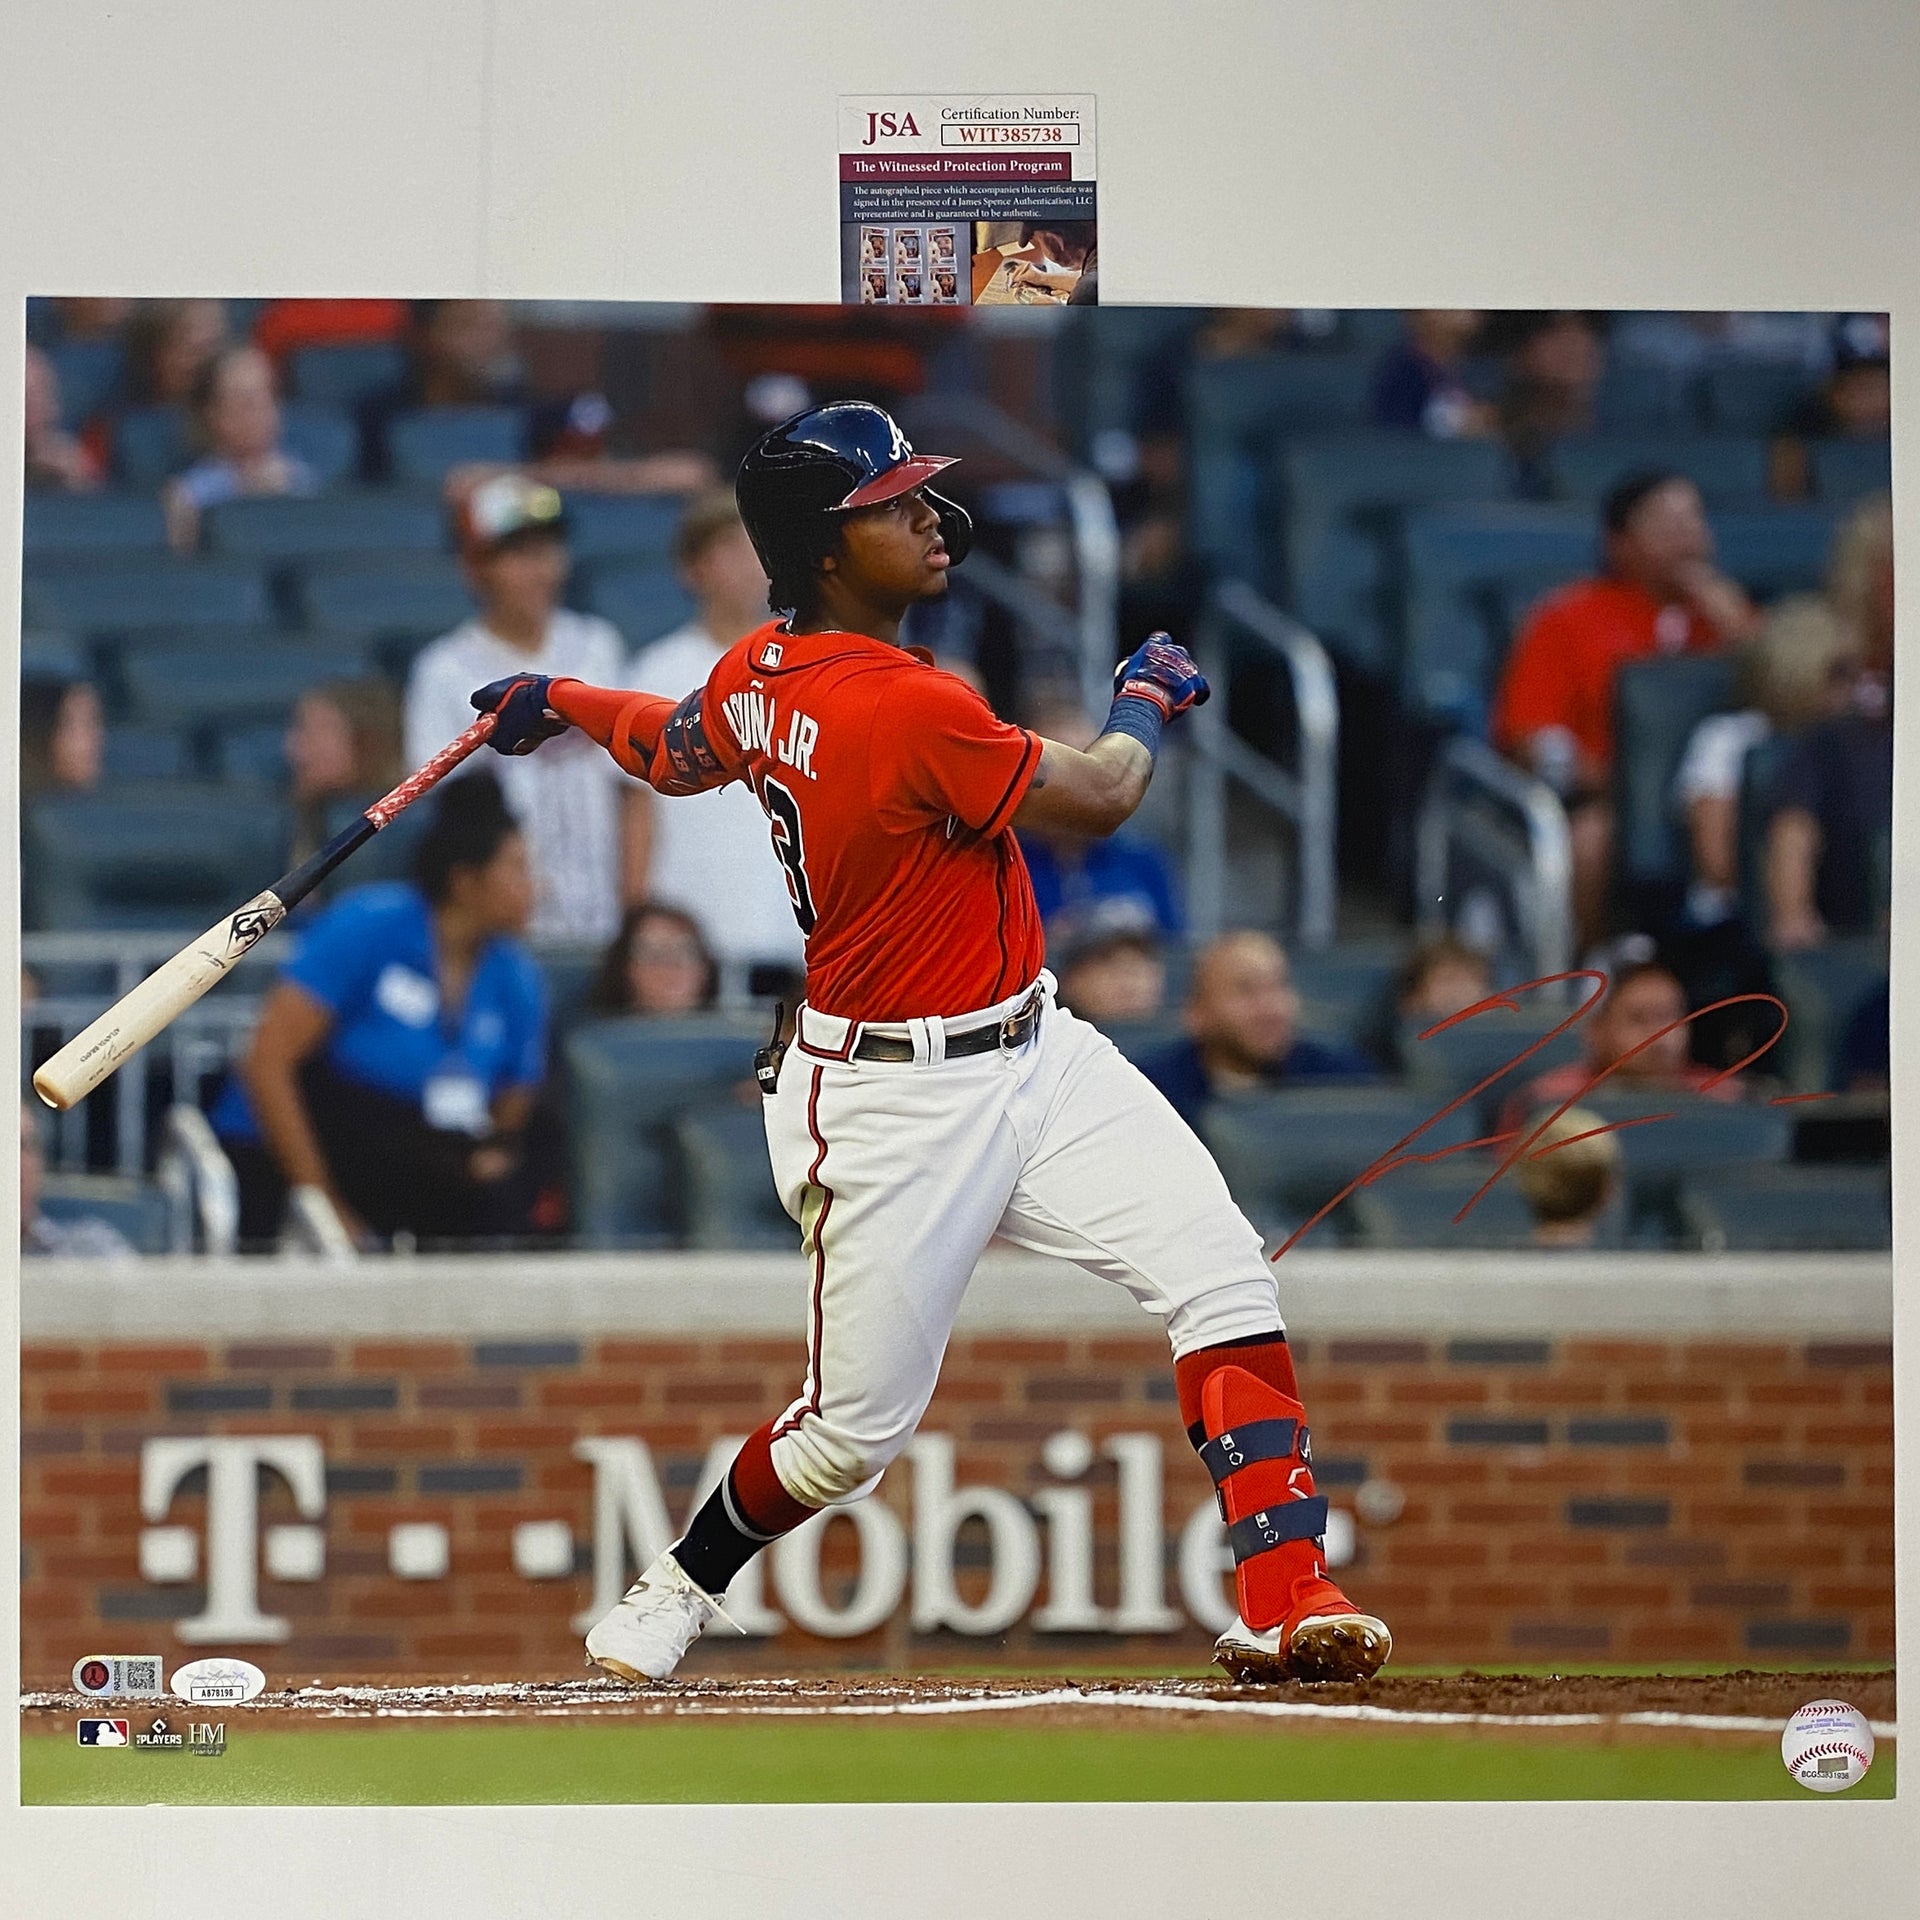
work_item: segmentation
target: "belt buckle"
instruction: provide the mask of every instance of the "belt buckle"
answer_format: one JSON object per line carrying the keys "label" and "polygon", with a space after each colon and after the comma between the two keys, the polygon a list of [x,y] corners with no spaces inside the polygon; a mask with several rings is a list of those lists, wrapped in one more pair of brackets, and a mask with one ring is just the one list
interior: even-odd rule
{"label": "belt buckle", "polygon": [[1037,1012],[1034,996],[1030,995],[1021,1004],[1004,1016],[999,1025],[998,1036],[999,1051],[1009,1056],[1031,1036]]}

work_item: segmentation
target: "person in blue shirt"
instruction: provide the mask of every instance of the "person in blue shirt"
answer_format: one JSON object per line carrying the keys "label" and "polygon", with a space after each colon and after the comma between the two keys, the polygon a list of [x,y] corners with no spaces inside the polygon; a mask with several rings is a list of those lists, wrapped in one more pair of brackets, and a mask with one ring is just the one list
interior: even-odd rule
{"label": "person in blue shirt", "polygon": [[1296,1035],[1300,1003],[1283,948],[1267,933],[1245,930],[1224,934],[1205,947],[1195,960],[1185,1019],[1187,1038],[1137,1060],[1140,1070],[1192,1126],[1209,1100],[1249,1091],[1308,1083],[1363,1082],[1378,1078],[1374,1064],[1356,1048],[1343,1042],[1319,1042]]}
{"label": "person in blue shirt", "polygon": [[362,1243],[406,1231],[419,1241],[510,1238],[526,1231],[527,1197],[517,1179],[524,1133],[545,1068],[547,1001],[542,975],[519,937],[532,909],[532,884],[525,846],[496,782],[484,773],[448,784],[414,853],[413,881],[366,886],[346,895],[304,929],[299,951],[266,997],[250,1049],[212,1118],[242,1179],[244,1241],[271,1239],[288,1187],[319,1188]]}

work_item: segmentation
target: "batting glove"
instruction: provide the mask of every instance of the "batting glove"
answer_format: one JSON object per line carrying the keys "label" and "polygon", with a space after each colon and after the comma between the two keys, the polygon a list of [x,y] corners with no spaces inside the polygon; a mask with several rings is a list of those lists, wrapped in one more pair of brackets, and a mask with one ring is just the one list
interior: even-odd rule
{"label": "batting glove", "polygon": [[1210,688],[1190,653],[1164,633],[1156,633],[1117,667],[1115,678],[1115,700],[1134,698],[1146,700],[1167,720],[1209,700]]}
{"label": "batting glove", "polygon": [[547,702],[552,677],[541,675],[514,675],[491,683],[470,695],[470,703],[478,712],[496,714],[496,726],[487,743],[497,752],[519,757],[534,752],[542,743],[567,731],[570,723],[552,711]]}

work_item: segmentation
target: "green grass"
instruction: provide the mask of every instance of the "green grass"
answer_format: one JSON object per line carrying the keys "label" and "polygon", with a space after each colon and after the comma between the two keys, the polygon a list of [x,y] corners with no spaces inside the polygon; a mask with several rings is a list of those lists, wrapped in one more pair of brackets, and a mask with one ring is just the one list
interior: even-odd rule
{"label": "green grass", "polygon": [[[22,1740],[23,1804],[421,1804],[885,1801],[1675,1799],[1800,1799],[1771,1741],[1751,1745],[1639,1743],[1581,1746],[1555,1740],[1162,1727],[1064,1728],[805,1721],[344,1728],[270,1732],[230,1722],[223,1758],[80,1749],[70,1736]],[[1888,1798],[1895,1792],[1894,1750],[1884,1744],[1867,1779],[1845,1798]]]}

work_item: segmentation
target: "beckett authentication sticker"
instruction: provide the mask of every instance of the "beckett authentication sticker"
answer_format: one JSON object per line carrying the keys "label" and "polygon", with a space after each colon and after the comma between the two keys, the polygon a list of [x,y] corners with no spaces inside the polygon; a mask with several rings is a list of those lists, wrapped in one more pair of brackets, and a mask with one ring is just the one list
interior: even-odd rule
{"label": "beckett authentication sticker", "polygon": [[1096,290],[1094,97],[1090,95],[900,96],[843,96],[839,132],[842,301],[853,304],[1023,305],[1093,302]]}

